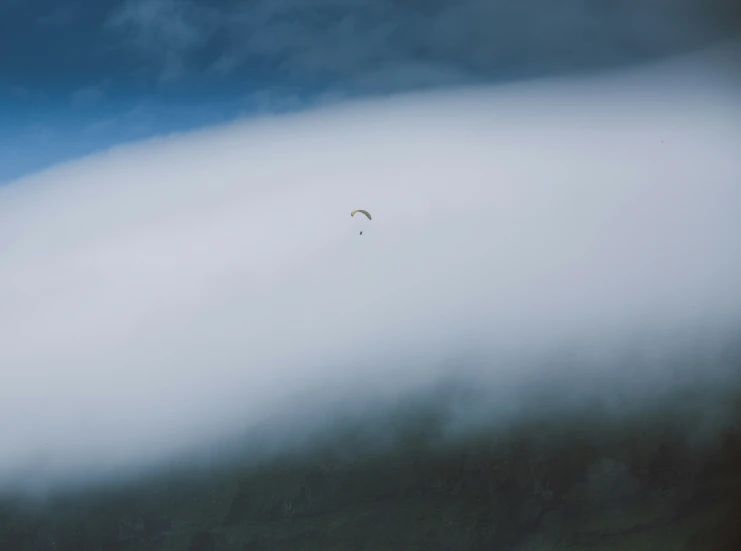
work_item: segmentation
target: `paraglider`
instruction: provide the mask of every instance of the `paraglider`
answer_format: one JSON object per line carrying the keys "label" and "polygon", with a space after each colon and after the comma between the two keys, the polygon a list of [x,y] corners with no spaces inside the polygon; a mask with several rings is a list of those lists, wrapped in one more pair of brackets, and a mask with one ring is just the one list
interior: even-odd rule
{"label": "paraglider", "polygon": [[[373,220],[369,212],[365,210],[360,209],[356,209],[351,212],[351,215],[353,218],[356,213],[361,213],[365,215],[369,220]],[[363,233],[361,230],[359,235],[362,235]]]}

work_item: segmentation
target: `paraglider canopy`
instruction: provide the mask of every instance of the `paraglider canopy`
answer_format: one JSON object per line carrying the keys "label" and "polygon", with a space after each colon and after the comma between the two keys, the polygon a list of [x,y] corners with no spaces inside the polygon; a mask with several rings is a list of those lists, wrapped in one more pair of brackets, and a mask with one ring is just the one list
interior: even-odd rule
{"label": "paraglider canopy", "polygon": [[356,210],[354,210],[351,212],[351,216],[355,217],[354,216],[357,212],[364,214],[370,220],[372,220],[372,218],[369,212],[365,210],[359,209]]}

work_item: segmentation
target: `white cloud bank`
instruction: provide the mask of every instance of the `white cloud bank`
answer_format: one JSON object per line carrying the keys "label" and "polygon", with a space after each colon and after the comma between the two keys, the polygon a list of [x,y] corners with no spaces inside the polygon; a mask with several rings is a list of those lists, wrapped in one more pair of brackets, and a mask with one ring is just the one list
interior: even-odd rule
{"label": "white cloud bank", "polygon": [[[572,82],[544,82],[331,107],[304,114],[237,124],[121,148],[32,176],[0,190],[0,489],[33,489],[149,465],[198,450],[283,414],[299,425],[343,411],[328,405],[341,400],[372,403],[374,399],[424,387],[444,376],[479,377],[494,389],[500,380],[526,384],[536,376],[527,362],[567,344],[593,369],[626,369],[615,353],[639,336],[650,340],[654,367],[680,349],[673,339],[690,336],[708,350],[738,329],[741,310],[741,94],[723,65],[691,58],[664,67]],[[659,370],[633,382],[648,396],[675,380]],[[287,443],[303,437],[285,424],[266,428]],[[728,384],[720,370],[702,364],[702,378]],[[356,207],[370,210],[374,221],[348,216]],[[478,369],[447,360],[476,356]]]}

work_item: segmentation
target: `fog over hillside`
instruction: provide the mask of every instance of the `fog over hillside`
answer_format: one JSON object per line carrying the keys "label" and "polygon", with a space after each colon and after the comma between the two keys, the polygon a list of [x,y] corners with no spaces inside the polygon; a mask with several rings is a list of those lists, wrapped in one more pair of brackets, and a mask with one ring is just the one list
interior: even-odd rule
{"label": "fog over hillside", "polygon": [[[739,389],[737,342],[741,321],[741,115],[737,43],[720,49],[604,75],[455,90],[339,104],[296,114],[240,122],[128,145],[52,168],[0,188],[0,492],[32,492],[118,479],[176,462],[210,465],[233,455],[255,459],[286,451],[301,452],[328,438],[346,422],[358,422],[366,449],[387,445],[394,425],[381,423],[384,413],[454,388],[476,388],[473,397],[444,402],[444,438],[506,424],[531,415],[558,416],[590,405],[619,417],[639,410],[690,413],[689,436],[703,442],[731,423],[728,396]],[[372,213],[373,221],[349,213],[359,207]],[[675,399],[688,389],[697,393],[691,402]]]}

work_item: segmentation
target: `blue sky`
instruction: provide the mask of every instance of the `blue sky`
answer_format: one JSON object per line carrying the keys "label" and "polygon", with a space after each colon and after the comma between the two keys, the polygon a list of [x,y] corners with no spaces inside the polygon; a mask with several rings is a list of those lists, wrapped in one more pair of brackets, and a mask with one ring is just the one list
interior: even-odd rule
{"label": "blue sky", "polygon": [[70,0],[4,0],[0,12],[0,182],[118,143],[200,127],[251,113],[295,108],[322,97],[370,94],[506,80],[595,69],[672,53],[723,37],[738,24],[738,9],[732,0],[630,0],[616,1],[476,0],[441,1],[347,0]]}

